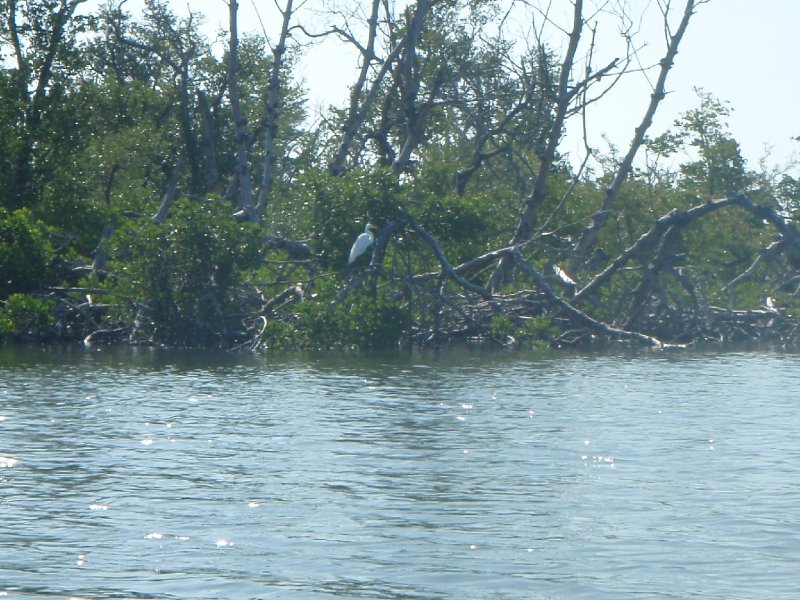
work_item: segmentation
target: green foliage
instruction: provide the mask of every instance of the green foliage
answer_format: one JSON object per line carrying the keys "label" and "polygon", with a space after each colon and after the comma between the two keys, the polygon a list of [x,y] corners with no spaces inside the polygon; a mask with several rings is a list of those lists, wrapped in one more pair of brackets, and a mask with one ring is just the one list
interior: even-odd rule
{"label": "green foliage", "polygon": [[364,350],[396,347],[410,324],[410,311],[394,300],[359,290],[345,301],[334,306],[326,299],[320,298],[300,304],[297,308],[293,327],[287,323],[273,322],[267,326],[264,337],[267,347],[313,349],[349,349]]}
{"label": "green foliage", "polygon": [[89,256],[96,247],[100,239],[104,226],[112,220],[113,216],[109,210],[88,199],[73,195],[65,195],[57,198],[46,195],[33,211],[37,217],[57,234],[57,239],[62,240],[59,245],[68,246],[71,253],[85,257]]}
{"label": "green foliage", "polygon": [[175,345],[192,346],[227,345],[241,335],[241,318],[237,317],[238,307],[236,300],[237,289],[249,272],[257,267],[260,261],[262,244],[256,225],[236,223],[228,214],[229,208],[221,202],[209,201],[202,203],[181,203],[175,207],[169,219],[161,225],[149,223],[139,227],[131,226],[115,235],[116,249],[113,256],[128,258],[116,268],[127,272],[127,276],[118,288],[125,298],[135,298],[148,308],[149,325],[145,328],[157,342]]}
{"label": "green foliage", "polygon": [[780,207],[785,210],[793,214],[796,220],[800,213],[800,179],[791,176],[784,173],[781,177],[776,190],[776,196]]}
{"label": "green foliage", "polygon": [[[771,242],[775,231],[764,227],[762,223],[755,221],[751,214],[742,209],[733,209],[716,211],[695,223],[686,231],[682,248],[692,254],[694,275],[703,279],[709,287],[708,293],[717,298],[718,290],[748,268],[757,254]],[[713,252],[708,250],[713,243]]]}
{"label": "green foliage", "polygon": [[170,114],[169,97],[151,88],[144,82],[135,81],[124,84],[111,79],[103,82],[86,82],[82,84],[74,99],[89,109],[85,115],[87,134],[82,146],[73,152],[64,168],[64,178],[79,176],[85,185],[84,195],[93,200],[94,204],[118,212],[125,210],[155,212],[158,200],[163,193],[166,178],[165,169],[173,163],[168,157],[181,153],[175,144],[175,126],[171,120],[153,119],[156,114]]}
{"label": "green foliage", "polygon": [[399,216],[398,209],[399,194],[396,182],[389,172],[380,170],[370,173],[354,171],[342,176],[334,177],[324,173],[311,173],[296,190],[313,209],[312,221],[309,225],[312,230],[313,249],[320,257],[322,266],[327,269],[339,270],[346,267],[349,250],[353,242],[368,222],[380,228]]}
{"label": "green foliage", "polygon": [[459,196],[453,191],[444,194],[420,192],[410,206],[420,224],[440,242],[451,264],[456,264],[489,250],[492,242],[497,242],[497,233],[500,229],[500,223],[503,215],[499,214],[495,206],[484,197],[472,195]]}
{"label": "green foliage", "polygon": [[0,300],[12,293],[37,291],[53,280],[53,270],[51,266],[53,251],[48,238],[48,227],[34,218],[28,209],[20,209],[10,214],[0,207]]}
{"label": "green foliage", "polygon": [[489,330],[492,336],[499,338],[503,338],[514,335],[517,329],[507,315],[503,314],[495,314],[491,320]]}
{"label": "green foliage", "polygon": [[349,305],[341,304],[333,314],[344,337],[345,344],[361,349],[388,347],[396,346],[410,322],[410,315],[408,310],[395,301],[378,295],[374,296],[363,292],[354,298]]}
{"label": "green foliage", "polygon": [[11,47],[17,47],[14,60],[4,60],[0,82],[0,145],[3,149],[0,167],[0,203],[8,208],[32,207],[38,201],[42,188],[57,168],[58,161],[52,157],[60,148],[73,149],[75,142],[73,134],[80,126],[78,118],[63,118],[65,101],[73,78],[83,65],[78,39],[87,31],[88,19],[75,13],[79,3],[65,3],[54,0],[42,0],[35,2],[21,2],[9,4],[0,25],[0,39],[3,59],[12,55]]}
{"label": "green foliage", "polygon": [[694,195],[704,198],[713,198],[734,194],[747,188],[752,181],[752,177],[747,173],[738,142],[729,135],[726,117],[731,113],[727,105],[701,89],[695,89],[700,101],[698,108],[687,111],[675,122],[674,132],[664,134],[651,143],[651,148],[660,153],[667,156],[687,147],[692,149],[698,159],[682,164],[679,168],[681,176],[679,183],[682,189]]}
{"label": "green foliage", "polygon": [[54,315],[55,304],[51,301],[37,298],[29,294],[16,293],[9,296],[0,309],[0,339],[33,340],[43,339],[49,337],[51,328],[55,320]]}

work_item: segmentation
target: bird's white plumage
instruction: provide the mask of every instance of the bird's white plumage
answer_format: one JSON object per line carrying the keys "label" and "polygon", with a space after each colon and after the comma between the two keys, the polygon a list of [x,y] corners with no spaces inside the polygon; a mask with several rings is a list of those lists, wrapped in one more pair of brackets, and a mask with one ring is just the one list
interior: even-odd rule
{"label": "bird's white plumage", "polygon": [[360,234],[353,244],[349,255],[348,264],[352,264],[359,256],[363,254],[374,241],[374,237],[371,231],[372,225],[368,223],[365,227],[364,233]]}

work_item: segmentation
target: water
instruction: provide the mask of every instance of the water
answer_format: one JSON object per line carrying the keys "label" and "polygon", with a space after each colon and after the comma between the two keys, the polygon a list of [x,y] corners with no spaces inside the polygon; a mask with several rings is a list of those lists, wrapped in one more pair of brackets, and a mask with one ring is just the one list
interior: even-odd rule
{"label": "water", "polygon": [[612,599],[643,598],[794,599],[800,597],[800,434],[797,417],[800,357],[767,352],[712,354],[688,352],[548,358],[501,354],[458,353],[404,357],[311,356],[262,358],[149,351],[22,351],[0,348],[0,596],[12,598],[297,599]]}

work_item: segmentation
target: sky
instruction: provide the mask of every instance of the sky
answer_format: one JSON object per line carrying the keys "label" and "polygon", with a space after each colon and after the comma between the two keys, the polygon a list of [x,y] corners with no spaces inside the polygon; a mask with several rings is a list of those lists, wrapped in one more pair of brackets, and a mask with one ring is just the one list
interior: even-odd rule
{"label": "sky", "polygon": [[[668,94],[660,106],[650,133],[656,135],[668,130],[680,114],[698,106],[699,100],[694,88],[701,88],[727,104],[731,111],[728,120],[730,132],[739,143],[751,169],[758,168],[759,161],[766,156],[768,166],[796,172],[799,168],[793,163],[800,158],[800,143],[790,138],[800,135],[800,78],[797,74],[800,60],[800,0],[710,0],[696,8],[667,81]],[[648,105],[651,88],[647,78],[639,72],[629,76],[601,101],[594,105],[587,117],[590,145],[605,152],[609,142],[624,152]],[[311,111],[346,102],[348,86],[356,77],[356,57],[345,54],[330,44],[323,47],[307,48],[302,63],[302,73],[308,87]],[[665,50],[662,19],[657,0],[627,0],[627,4],[639,31],[637,39],[643,45],[639,54],[643,64],[655,64]],[[272,40],[278,36],[280,21],[272,0],[240,0],[240,31],[265,32]],[[597,19],[599,57],[619,56],[621,39],[618,33],[618,20],[602,14]],[[227,0],[192,0],[191,8],[205,15],[208,34],[227,26]],[[318,18],[317,10],[325,0],[307,0],[302,4],[295,0],[299,20]],[[566,151],[578,154],[583,141],[576,123],[567,129]],[[556,10],[563,10],[564,24],[568,26],[571,3],[566,0],[549,0]],[[674,14],[670,22],[676,28],[684,0],[672,0]],[[186,0],[171,0],[173,10],[181,16],[188,13]],[[563,37],[551,27],[552,44],[557,48]],[[648,79],[653,82],[658,74],[652,70]],[[127,8],[135,14],[134,3],[128,3]],[[527,27],[527,23],[519,23],[520,32]],[[619,0],[611,0],[607,6],[617,4]]]}

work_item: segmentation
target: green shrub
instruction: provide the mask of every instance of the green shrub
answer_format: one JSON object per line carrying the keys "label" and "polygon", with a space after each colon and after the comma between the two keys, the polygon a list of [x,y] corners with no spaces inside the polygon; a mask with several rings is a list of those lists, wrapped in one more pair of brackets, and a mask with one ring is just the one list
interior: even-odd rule
{"label": "green shrub", "polygon": [[56,198],[47,196],[35,207],[35,216],[44,223],[58,232],[59,237],[67,242],[71,251],[81,256],[89,256],[97,245],[104,227],[112,218],[111,211],[100,206],[90,200],[64,194]]}
{"label": "green shrub", "polygon": [[283,324],[277,324],[265,332],[266,345],[270,347],[313,349],[349,349],[366,350],[397,346],[410,324],[410,314],[407,308],[390,299],[371,295],[366,292],[356,292],[352,297],[334,307],[327,300],[308,301],[298,305],[294,329],[289,329]]}
{"label": "green shrub", "polygon": [[492,336],[498,341],[505,342],[510,338],[523,345],[539,348],[545,348],[561,331],[548,315],[539,315],[535,317],[510,317],[504,314],[497,314],[492,317],[489,329]]}
{"label": "green shrub", "polygon": [[54,322],[54,302],[34,297],[28,294],[16,293],[9,296],[0,310],[0,339],[28,339],[37,340],[49,337],[51,328]]}
{"label": "green shrub", "polygon": [[118,289],[125,298],[134,299],[147,308],[145,315],[150,323],[143,328],[158,342],[170,345],[195,346],[226,345],[238,339],[243,329],[236,295],[240,285],[260,262],[262,245],[257,226],[251,223],[238,223],[230,216],[230,207],[220,202],[209,201],[204,203],[184,202],[175,206],[168,220],[160,225],[148,223],[129,226],[115,235],[114,257],[123,262],[113,268],[125,276]]}
{"label": "green shrub", "polygon": [[358,293],[350,304],[343,303],[337,306],[334,315],[341,335],[346,345],[361,349],[383,348],[396,346],[409,325],[410,319],[410,312],[395,301],[379,296],[375,296],[364,292]]}
{"label": "green shrub", "polygon": [[16,292],[31,292],[40,290],[54,278],[51,263],[53,252],[47,236],[47,227],[35,219],[27,209],[20,209],[10,214],[0,207],[0,300]]}
{"label": "green shrub", "polygon": [[460,197],[452,191],[446,194],[432,193],[419,193],[409,208],[423,227],[439,241],[449,261],[453,264],[457,264],[488,251],[493,244],[502,245],[502,241],[496,238],[503,229],[502,215],[496,210],[496,206],[484,197],[468,196]]}

